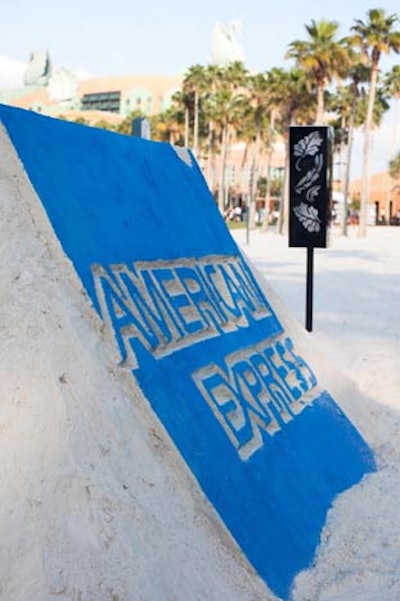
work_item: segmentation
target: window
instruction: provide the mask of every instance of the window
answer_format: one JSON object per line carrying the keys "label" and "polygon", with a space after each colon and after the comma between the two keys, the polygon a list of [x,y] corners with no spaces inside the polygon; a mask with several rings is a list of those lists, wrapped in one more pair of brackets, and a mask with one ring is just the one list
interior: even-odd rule
{"label": "window", "polygon": [[81,105],[82,110],[97,110],[118,113],[120,112],[120,107],[121,95],[120,91],[111,91],[113,92],[92,93],[86,94],[82,97],[81,101]]}

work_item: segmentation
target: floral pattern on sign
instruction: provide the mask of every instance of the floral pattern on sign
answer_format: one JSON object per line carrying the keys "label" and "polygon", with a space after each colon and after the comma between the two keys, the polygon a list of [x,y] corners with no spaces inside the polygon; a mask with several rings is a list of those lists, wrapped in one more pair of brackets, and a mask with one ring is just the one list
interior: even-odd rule
{"label": "floral pattern on sign", "polygon": [[323,141],[318,131],[315,131],[308,135],[307,135],[294,145],[294,156],[299,157],[296,162],[296,170],[300,170],[299,166],[301,159],[307,156],[314,156],[318,153],[319,148]]}
{"label": "floral pattern on sign", "polygon": [[293,210],[296,216],[305,229],[310,232],[319,232],[321,228],[321,221],[319,218],[317,209],[302,202],[300,205],[296,206]]}
{"label": "floral pattern on sign", "polygon": [[293,209],[294,214],[304,228],[311,233],[316,233],[320,231],[321,227],[321,221],[318,211],[315,207],[308,206],[304,200],[312,204],[317,198],[321,187],[318,183],[324,163],[323,153],[319,151],[323,140],[318,130],[305,136],[296,143],[293,148],[293,154],[297,158],[295,164],[296,171],[302,172],[302,161],[307,157],[314,157],[312,165],[299,180],[294,188],[296,194],[304,194],[303,201]]}
{"label": "floral pattern on sign", "polygon": [[[320,154],[315,156],[314,161],[314,166],[310,169],[307,172],[300,180],[295,187],[296,193],[300,193],[307,190],[306,196],[308,200],[312,201],[308,196],[311,189],[312,184],[317,181],[320,175],[323,165],[323,158],[322,154]],[[320,186],[317,187],[320,188]]]}

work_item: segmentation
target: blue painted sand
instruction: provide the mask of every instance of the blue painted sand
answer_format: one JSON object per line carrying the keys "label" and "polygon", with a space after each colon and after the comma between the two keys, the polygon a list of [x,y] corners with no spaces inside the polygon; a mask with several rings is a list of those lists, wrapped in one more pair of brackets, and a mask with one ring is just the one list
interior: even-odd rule
{"label": "blue painted sand", "polygon": [[203,490],[252,565],[276,595],[288,600],[294,577],[311,564],[328,511],[335,497],[375,469],[373,453],[327,391],[320,388],[313,371],[296,350],[296,343],[286,331],[227,230],[196,163],[186,164],[170,145],[146,141],[52,119],[0,105],[0,118],[8,133],[54,229],[99,314],[113,332],[122,367],[130,369]]}

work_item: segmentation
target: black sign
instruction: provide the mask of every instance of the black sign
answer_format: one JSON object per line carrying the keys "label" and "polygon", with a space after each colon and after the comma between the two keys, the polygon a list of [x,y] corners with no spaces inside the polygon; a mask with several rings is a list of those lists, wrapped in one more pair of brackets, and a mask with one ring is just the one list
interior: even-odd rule
{"label": "black sign", "polygon": [[151,139],[150,130],[150,125],[148,120],[144,117],[138,117],[132,120],[132,135],[146,139]]}
{"label": "black sign", "polygon": [[294,126],[289,128],[289,156],[290,162],[289,207],[289,247],[313,247],[326,248],[331,216],[332,143],[332,131],[331,127],[313,126]]}

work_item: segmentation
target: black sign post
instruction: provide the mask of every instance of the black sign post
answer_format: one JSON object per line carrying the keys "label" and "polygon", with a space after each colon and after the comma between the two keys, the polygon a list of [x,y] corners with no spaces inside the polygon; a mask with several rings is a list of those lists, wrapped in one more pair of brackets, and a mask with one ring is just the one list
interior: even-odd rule
{"label": "black sign post", "polygon": [[149,140],[151,139],[150,126],[148,119],[144,117],[137,117],[132,120],[131,133],[134,136],[143,138]]}
{"label": "black sign post", "polygon": [[289,247],[307,247],[306,323],[306,331],[312,331],[313,295],[314,248],[327,248],[331,217],[332,144],[332,128],[322,126],[294,126],[289,128],[289,161],[290,165],[289,196]]}

